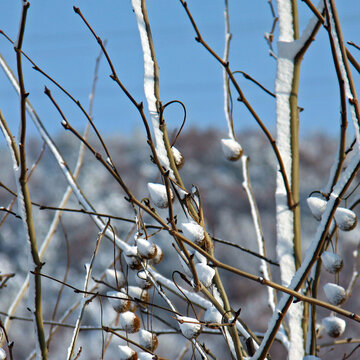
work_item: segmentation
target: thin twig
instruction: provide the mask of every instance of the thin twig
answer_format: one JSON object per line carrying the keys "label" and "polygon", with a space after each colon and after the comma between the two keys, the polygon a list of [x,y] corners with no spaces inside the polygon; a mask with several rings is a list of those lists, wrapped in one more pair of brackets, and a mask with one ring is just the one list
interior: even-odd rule
{"label": "thin twig", "polygon": [[279,263],[275,261],[268,258],[267,257],[255,252],[240,245],[232,242],[220,239],[216,237],[212,236],[213,241],[220,243],[237,248],[242,251],[250,254],[258,258],[267,262],[272,265],[279,266]]}
{"label": "thin twig", "polygon": [[[22,14],[18,36],[15,46],[17,69],[20,93],[20,115],[21,119],[20,126],[19,151],[19,168],[15,170],[15,176],[18,180],[18,192],[22,195],[18,197],[19,204],[22,211],[22,217],[25,230],[29,244],[29,249],[32,262],[29,266],[29,270],[34,269],[40,272],[42,265],[39,256],[35,231],[32,215],[32,210],[30,196],[27,181],[26,151],[25,147],[26,137],[26,103],[28,95],[25,90],[24,80],[23,75],[21,50],[24,36],[27,12],[30,5],[31,4],[24,0]],[[36,343],[42,359],[46,360],[48,356],[43,325],[41,305],[41,276],[35,274],[33,281],[34,290],[33,299],[29,299],[31,310],[33,313],[36,338]]]}

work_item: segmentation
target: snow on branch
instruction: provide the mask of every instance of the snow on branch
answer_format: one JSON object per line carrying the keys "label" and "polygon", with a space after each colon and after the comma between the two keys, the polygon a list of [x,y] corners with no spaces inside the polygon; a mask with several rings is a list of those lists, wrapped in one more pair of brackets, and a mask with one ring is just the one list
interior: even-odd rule
{"label": "snow on branch", "polygon": [[[229,139],[236,140],[235,137],[234,131],[232,113],[231,115],[230,93],[229,80],[226,68],[223,68],[223,81],[224,103],[224,111],[227,123],[228,129],[228,135]],[[225,8],[224,12],[225,24],[225,45],[223,59],[224,63],[228,62],[229,57],[230,45],[231,38],[232,36],[230,32],[230,26],[229,15],[228,2],[229,1],[225,0]]]}
{"label": "snow on branch", "polygon": [[[262,229],[259,212],[256,204],[250,181],[248,168],[249,158],[246,156],[242,156],[242,167],[244,180],[242,185],[245,190],[248,197],[255,230],[257,242],[258,244],[259,254],[266,257],[265,241]],[[271,276],[267,262],[263,258],[261,261],[260,271],[265,279],[271,280]],[[275,301],[276,297],[275,292],[273,288],[268,287],[268,303],[272,311],[276,310],[275,309]]]}
{"label": "snow on branch", "polygon": [[[292,144],[293,138],[292,129],[293,123],[290,99],[293,88],[295,66],[294,61],[294,40],[293,13],[291,1],[283,0],[278,0],[279,34],[277,61],[277,71],[275,83],[276,103],[276,112],[277,142],[279,151],[283,160],[285,171],[290,183],[290,187],[293,192],[292,181],[292,174],[294,170],[293,153]],[[276,222],[277,238],[276,247],[277,255],[280,266],[281,281],[284,286],[288,286],[296,271],[295,256],[295,233],[294,214],[293,209],[288,208],[286,189],[282,177],[278,171],[276,186]],[[304,356],[303,341],[302,320],[303,307],[302,303],[298,303],[288,311],[290,334],[290,340],[289,359],[299,360]]]}
{"label": "snow on branch", "polygon": [[154,49],[153,41],[150,28],[147,17],[146,3],[145,0],[132,0],[132,4],[136,17],[143,52],[144,64],[144,89],[155,137],[156,149],[157,154],[162,164],[166,169],[170,169],[170,165],[163,137],[163,133],[160,127],[160,121],[159,108],[161,104],[160,102],[159,89],[159,70]]}

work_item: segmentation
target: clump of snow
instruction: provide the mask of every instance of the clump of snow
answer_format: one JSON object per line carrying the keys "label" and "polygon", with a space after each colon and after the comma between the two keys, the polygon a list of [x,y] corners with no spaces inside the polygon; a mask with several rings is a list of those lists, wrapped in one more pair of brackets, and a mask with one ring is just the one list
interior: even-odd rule
{"label": "clump of snow", "polygon": [[139,331],[140,327],[140,320],[136,314],[130,311],[127,311],[120,314],[119,317],[120,324],[123,330],[127,331],[129,333],[135,333]]}
{"label": "clump of snow", "polygon": [[128,266],[133,270],[138,270],[142,268],[141,263],[138,257],[138,253],[137,246],[130,246],[125,252],[125,260]]}
{"label": "clump of snow", "polygon": [[206,311],[204,315],[204,321],[208,323],[214,323],[221,324],[222,322],[222,316],[220,312],[214,307],[216,306],[211,305]]}
{"label": "clump of snow", "polygon": [[243,151],[241,146],[236,140],[229,138],[227,139],[221,139],[221,143],[223,152],[227,160],[234,161],[238,160],[242,155]]}
{"label": "clump of snow", "polygon": [[202,263],[198,263],[194,265],[199,279],[204,286],[206,287],[210,287],[212,283],[212,280],[215,274],[215,270],[211,267],[206,264]]}
{"label": "clump of snow", "polygon": [[157,265],[155,264],[159,264],[163,259],[164,255],[162,250],[156,243],[155,245],[156,249],[156,253],[154,258],[152,260],[151,258],[151,263]]}
{"label": "clump of snow", "polygon": [[137,273],[135,280],[138,286],[142,289],[147,289],[151,288],[153,284],[152,283],[151,281],[144,270],[142,270]]}
{"label": "clump of snow", "polygon": [[139,333],[139,343],[145,348],[152,351],[156,350],[156,349],[158,345],[158,340],[156,335],[146,330],[142,329],[141,329]]}
{"label": "clump of snow", "polygon": [[321,256],[322,261],[324,266],[327,271],[333,274],[338,272],[342,269],[343,265],[343,259],[337,254],[331,252],[325,251]]}
{"label": "clump of snow", "polygon": [[341,336],[344,332],[346,327],[346,323],[344,320],[334,316],[330,316],[322,319],[322,323],[325,329],[326,333],[330,336],[335,338]]}
{"label": "clump of snow", "polygon": [[202,329],[201,325],[197,319],[189,317],[182,316],[178,316],[177,319],[179,321],[180,329],[182,333],[186,338],[191,339],[197,336],[198,336]]}
{"label": "clump of snow", "polygon": [[304,357],[303,360],[322,360],[318,357],[313,355],[308,355]]}
{"label": "clump of snow", "polygon": [[175,188],[179,198],[181,199],[179,200],[184,200],[189,194],[188,192],[183,189],[183,188],[176,184],[173,184]]}
{"label": "clump of snow", "polygon": [[158,358],[149,353],[145,352],[141,352],[139,353],[138,354],[138,360],[153,360]]}
{"label": "clump of snow", "polygon": [[194,222],[189,222],[187,223],[182,223],[182,229],[185,236],[190,240],[196,244],[200,246],[204,243],[205,235],[205,234],[204,230],[202,226]]}
{"label": "clump of snow", "polygon": [[344,302],[346,294],[345,289],[342,287],[336,284],[332,283],[328,283],[324,285],[324,291],[330,303],[337,306]]}
{"label": "clump of snow", "polygon": [[[167,208],[169,204],[168,201],[166,186],[162,184],[153,183],[149,183],[147,184],[150,195],[151,200],[154,205],[159,208]],[[172,202],[174,198],[174,196],[171,189],[170,190],[170,196]]]}
{"label": "clump of snow", "polygon": [[194,251],[193,253],[195,257],[195,258],[197,261],[198,262],[205,264],[207,263],[207,261],[206,257],[197,251]]}
{"label": "clump of snow", "polygon": [[108,300],[111,305],[116,312],[121,313],[129,310],[130,306],[130,301],[128,295],[122,292],[113,291],[109,291],[108,293],[107,291]]}
{"label": "clump of snow", "polygon": [[134,299],[138,299],[142,301],[148,302],[149,300],[149,295],[147,291],[139,287],[135,286],[128,286],[127,288],[127,292],[130,297]]}
{"label": "clump of snow", "polygon": [[143,238],[138,238],[136,241],[137,246],[137,250],[140,257],[144,259],[151,259],[155,257],[156,253],[156,247],[152,242],[147,240]]}
{"label": "clump of snow", "polygon": [[108,284],[114,288],[119,288],[125,285],[125,277],[122,271],[111,269],[107,269],[106,272],[106,280]]}
{"label": "clump of snow", "polygon": [[324,200],[318,197],[317,197],[312,196],[307,199],[307,203],[313,216],[314,216],[316,220],[320,221],[323,213],[324,213],[326,207],[327,201]]}
{"label": "clump of snow", "polygon": [[180,151],[175,147],[173,145],[171,148],[175,163],[177,168],[180,169],[183,167],[184,163],[184,158]]}
{"label": "clump of snow", "polygon": [[5,360],[7,356],[6,357],[6,353],[3,348],[0,348],[0,360]]}
{"label": "clump of snow", "polygon": [[122,360],[135,360],[137,359],[137,355],[136,351],[125,345],[120,345],[118,346],[119,350],[119,359]]}
{"label": "clump of snow", "polygon": [[344,208],[340,207],[336,209],[335,215],[335,219],[338,226],[341,230],[345,231],[349,231],[355,228],[355,227],[357,223],[357,217],[355,213],[351,210]]}

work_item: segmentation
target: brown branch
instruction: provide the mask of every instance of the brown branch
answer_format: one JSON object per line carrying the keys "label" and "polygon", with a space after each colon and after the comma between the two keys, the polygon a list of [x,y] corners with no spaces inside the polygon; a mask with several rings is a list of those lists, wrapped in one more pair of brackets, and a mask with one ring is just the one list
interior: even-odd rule
{"label": "brown branch", "polygon": [[[331,10],[331,15],[334,21],[335,27],[334,31],[336,32],[339,43],[343,64],[345,68],[346,75],[349,85],[352,98],[349,98],[350,106],[353,106],[355,113],[358,127],[360,124],[360,111],[359,104],[354,83],[353,78],[350,67],[348,62],[348,58],[344,40],[342,34],[341,26],[339,20],[335,3],[333,0],[329,0],[330,5],[332,9],[327,9],[328,12],[327,17],[330,22],[330,12]],[[328,30],[331,35],[331,28],[332,27],[328,26]]]}
{"label": "brown branch", "polygon": [[234,71],[233,74],[239,73],[243,75],[245,79],[249,80],[255,84],[259,87],[265,92],[271,96],[275,98],[276,96],[275,94],[263,86],[263,85],[248,74],[246,72],[238,70],[239,71]]}
{"label": "brown branch", "polygon": [[[16,53],[16,58],[20,97],[20,115],[21,119],[20,128],[19,153],[20,161],[19,165],[20,169],[19,183],[22,194],[21,198],[24,218],[23,220],[28,238],[33,265],[36,271],[40,271],[42,264],[40,260],[38,252],[34,225],[33,223],[31,201],[27,181],[26,150],[25,151],[26,129],[26,103],[29,93],[26,94],[23,76],[21,51],[25,28],[27,12],[30,5],[31,4],[24,0],[23,5],[22,15],[18,37],[14,48]],[[36,330],[37,342],[39,345],[42,359],[47,360],[48,356],[43,325],[41,305],[41,277],[37,273],[34,277],[34,310],[34,319]]]}
{"label": "brown branch", "polygon": [[279,263],[264,256],[260,254],[250,250],[242,246],[229,241],[223,240],[212,236],[212,240],[216,242],[231,246],[236,248],[242,251],[250,254],[258,258],[278,267],[279,265]]}
{"label": "brown branch", "polygon": [[331,188],[327,191],[331,192],[339,178],[342,170],[346,155],[346,131],[348,123],[347,118],[347,114],[345,86],[345,80],[342,75],[339,60],[336,54],[336,46],[333,38],[330,31],[328,31],[330,45],[331,47],[332,56],[335,68],[338,81],[340,95],[341,107],[340,113],[341,115],[341,126],[339,147],[338,160],[337,167],[332,181]]}
{"label": "brown branch", "polygon": [[360,50],[360,46],[359,46],[353,42],[351,41],[349,41],[346,43],[354,47],[359,50]]}

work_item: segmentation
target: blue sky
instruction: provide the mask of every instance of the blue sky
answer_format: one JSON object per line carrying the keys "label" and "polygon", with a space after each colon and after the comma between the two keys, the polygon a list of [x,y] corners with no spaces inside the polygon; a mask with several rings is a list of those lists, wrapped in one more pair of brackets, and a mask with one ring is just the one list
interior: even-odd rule
{"label": "blue sky", "polygon": [[[33,0],[29,9],[23,48],[36,63],[58,81],[87,107],[95,63],[99,50],[96,41],[73,10],[73,5],[79,6],[87,19],[102,39],[108,39],[107,47],[121,80],[138,101],[144,100],[143,85],[143,62],[135,16],[132,11],[130,0],[103,0],[61,1]],[[194,40],[194,32],[179,1],[175,0],[148,0],[147,5],[160,71],[160,94],[163,103],[175,99],[183,101],[187,107],[188,117],[187,127],[213,127],[225,132],[226,124],[223,109],[222,78],[221,66]],[[301,131],[304,136],[312,131],[325,132],[335,136],[338,132],[339,112],[338,88],[334,68],[330,54],[327,33],[322,29],[305,57],[302,66],[299,105],[305,108],[301,115]],[[271,30],[272,18],[267,0],[242,1],[229,0],[232,38],[230,54],[231,70],[241,70],[247,72],[272,91],[274,86],[276,63],[269,55],[264,33]],[[125,133],[129,134],[135,129],[142,129],[142,124],[137,112],[114,82],[109,78],[110,70],[103,58],[102,60],[94,109],[95,123],[103,134]],[[71,123],[80,130],[85,126],[86,120],[75,106],[59,91],[40,74],[34,71],[28,63],[24,61],[25,86],[30,95],[30,99],[51,134],[62,130],[59,116],[43,92],[45,85],[49,87]],[[206,41],[222,56],[224,46],[224,34],[223,1],[189,0],[188,4]],[[274,131],[275,127],[275,101],[239,75],[239,83],[247,97],[266,125]],[[356,0],[337,1],[345,39],[360,44],[360,2]],[[0,71],[0,107],[16,135],[18,125],[18,99],[3,73]],[[0,5],[0,28],[15,39],[17,34],[21,11],[21,1],[1,0]],[[242,131],[247,128],[257,128],[255,122],[241,104],[236,103],[234,112],[235,126],[240,139]],[[10,44],[0,36],[0,51],[15,71],[15,53]],[[182,120],[182,113],[179,107],[175,106],[165,113],[169,128],[178,127]],[[301,29],[305,26],[310,13],[303,2],[299,1],[301,17]],[[353,54],[360,62],[360,51],[351,48]],[[359,86],[359,75],[354,72],[356,82]],[[36,132],[30,125],[29,132]]]}

